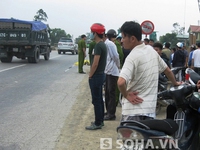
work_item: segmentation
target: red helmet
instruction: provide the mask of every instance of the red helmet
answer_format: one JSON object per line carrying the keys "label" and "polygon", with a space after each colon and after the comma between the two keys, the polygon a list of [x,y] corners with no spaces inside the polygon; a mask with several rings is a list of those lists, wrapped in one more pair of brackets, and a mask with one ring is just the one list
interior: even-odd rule
{"label": "red helmet", "polygon": [[90,28],[92,32],[95,32],[99,34],[103,34],[105,32],[105,28],[104,25],[103,25],[99,23],[94,23]]}

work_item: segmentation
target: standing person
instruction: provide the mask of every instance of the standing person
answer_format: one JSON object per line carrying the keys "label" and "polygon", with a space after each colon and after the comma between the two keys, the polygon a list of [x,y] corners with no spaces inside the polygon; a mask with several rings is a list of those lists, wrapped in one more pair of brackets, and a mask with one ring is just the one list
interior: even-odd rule
{"label": "standing person", "polygon": [[144,39],[144,44],[147,45],[149,45],[149,39],[147,38]]}
{"label": "standing person", "polygon": [[164,50],[163,48],[162,53],[165,53],[168,59],[169,60],[170,60],[170,56],[172,52],[171,52],[170,48],[171,44],[168,42],[166,42],[164,46]]}
{"label": "standing person", "polygon": [[153,47],[154,43],[154,40],[152,39],[149,40],[149,45]]}
{"label": "standing person", "polygon": [[85,41],[86,39],[86,35],[81,35],[81,39],[78,43],[78,72],[82,74],[86,74],[85,73],[83,70],[84,60],[86,56],[86,45]]}
{"label": "standing person", "polygon": [[121,40],[118,36],[118,38],[114,38],[112,39],[115,44],[117,48],[117,51],[119,55],[120,65],[120,69],[122,67],[123,63],[124,56],[121,44]]}
{"label": "standing person", "polygon": [[91,66],[92,52],[93,53],[95,45],[96,45],[96,42],[93,40],[92,40],[89,45],[89,49],[88,52],[89,56],[90,66]]}
{"label": "standing person", "polygon": [[[172,67],[183,67],[185,66],[186,56],[183,50],[182,51],[183,45],[181,42],[179,42],[175,45],[177,45],[177,49],[175,53],[174,52],[174,56],[172,62]],[[183,77],[182,76],[182,70],[180,70],[177,75],[178,76],[178,80],[181,81],[182,81]]]}
{"label": "standing person", "polygon": [[120,32],[119,34],[116,38],[117,40],[121,42],[121,43],[123,54],[122,67],[124,63],[126,58],[130,52],[130,50],[128,50],[124,49],[123,44],[121,41],[122,37]]}
{"label": "standing person", "polygon": [[197,44],[198,49],[197,49],[193,52],[192,59],[192,69],[194,69],[194,71],[200,75],[200,42],[198,43]]}
{"label": "standing person", "polygon": [[107,47],[107,61],[105,71],[106,76],[105,89],[105,104],[107,113],[106,114],[104,117],[104,120],[115,120],[116,118],[115,114],[116,112],[116,94],[117,82],[119,74],[120,64],[119,55],[117,51],[117,48],[114,42],[113,41],[115,40],[116,36],[116,31],[112,29],[109,29],[104,39]]}
{"label": "standing person", "polygon": [[161,43],[157,42],[155,43],[154,43],[153,47],[164,61],[170,69],[171,67],[171,66],[169,62],[169,60],[166,54],[162,52],[163,45]]}
{"label": "standing person", "polygon": [[91,125],[86,127],[86,130],[92,130],[101,129],[104,124],[103,122],[104,118],[104,105],[102,93],[102,87],[105,79],[105,75],[104,73],[106,64],[107,54],[107,49],[105,44],[103,41],[103,35],[105,32],[105,26],[99,23],[96,23],[91,26],[91,28],[90,39],[93,40],[94,39],[96,43],[93,54],[91,60],[91,64],[89,75],[89,84],[91,92],[92,99],[92,103],[94,106],[95,121],[90,123],[92,124]]}
{"label": "standing person", "polygon": [[132,21],[123,23],[121,28],[122,38],[123,45],[125,49],[130,49],[131,51],[127,57],[120,73],[118,81],[118,85],[119,89],[123,96],[122,103],[122,121],[131,120],[142,120],[155,118],[156,114],[155,112],[156,108],[157,99],[158,83],[158,76],[159,72],[164,72],[173,85],[180,85],[180,83],[177,83],[172,72],[166,64],[154,49],[150,46],[145,44],[141,41],[142,35],[142,30],[140,24]]}
{"label": "standing person", "polygon": [[196,51],[196,46],[195,45],[191,45],[190,47],[190,51],[188,59],[188,67],[191,68],[192,62],[192,56],[195,49]]}
{"label": "standing person", "polygon": [[176,48],[172,48],[172,52],[170,56],[170,65],[172,69],[172,62],[174,55],[175,51],[176,53]]}
{"label": "standing person", "polygon": [[188,60],[189,54],[187,50],[186,49],[185,43],[183,43],[183,48],[182,49],[185,55],[185,65],[184,63],[185,69],[182,70],[182,77],[185,82],[185,71],[188,66]]}
{"label": "standing person", "polygon": [[[185,57],[185,67],[188,67],[188,60],[189,54],[187,50],[186,51],[186,47],[184,43],[183,44],[182,50],[184,51]],[[185,71],[184,70],[184,72],[185,72]]]}

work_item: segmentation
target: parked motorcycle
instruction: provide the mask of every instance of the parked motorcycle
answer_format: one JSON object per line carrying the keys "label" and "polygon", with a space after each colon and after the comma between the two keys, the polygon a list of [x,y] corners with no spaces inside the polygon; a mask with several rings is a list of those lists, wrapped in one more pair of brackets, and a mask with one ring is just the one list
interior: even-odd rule
{"label": "parked motorcycle", "polygon": [[[158,92],[164,91],[165,90],[171,86],[169,82],[168,81],[167,77],[163,74],[159,74],[158,88]],[[168,99],[168,100],[157,101],[156,110],[156,115],[158,115],[161,110],[162,107],[165,107],[172,103],[172,100]],[[174,75],[176,80],[178,81],[178,77],[179,79],[178,75],[179,71],[182,71],[186,69],[185,67],[174,67],[176,68],[172,68],[171,71],[172,71]]]}
{"label": "parked motorcycle", "polygon": [[[200,129],[200,93],[196,92],[196,85],[188,84],[183,84],[179,86],[172,87],[168,90],[163,91],[158,94],[158,100],[169,99],[173,99],[174,102],[173,105],[169,105],[167,109],[167,118],[162,120],[154,119],[150,120],[132,121],[127,121],[121,122],[119,128],[117,126],[118,138],[122,140],[124,145],[123,149],[126,150],[163,149],[167,150],[171,149],[178,150],[200,150],[200,135],[199,137]],[[195,75],[195,76],[190,75],[190,79],[195,83],[200,80],[200,76]]]}

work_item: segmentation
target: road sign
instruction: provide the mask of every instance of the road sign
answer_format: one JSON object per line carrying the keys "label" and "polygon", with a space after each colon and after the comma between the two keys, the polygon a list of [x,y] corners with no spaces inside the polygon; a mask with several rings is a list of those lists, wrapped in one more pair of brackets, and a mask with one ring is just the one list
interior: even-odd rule
{"label": "road sign", "polygon": [[149,35],[154,31],[154,25],[151,21],[147,20],[146,20],[144,21],[143,21],[141,25],[142,29],[142,33],[144,34]]}

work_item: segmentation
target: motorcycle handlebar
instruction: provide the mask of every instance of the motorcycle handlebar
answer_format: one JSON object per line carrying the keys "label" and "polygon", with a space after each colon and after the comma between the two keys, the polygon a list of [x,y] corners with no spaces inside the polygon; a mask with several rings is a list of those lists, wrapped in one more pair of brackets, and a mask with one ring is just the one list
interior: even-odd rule
{"label": "motorcycle handlebar", "polygon": [[196,91],[196,85],[184,84],[174,87],[172,87],[168,90],[163,91],[158,93],[157,96],[158,100],[171,99],[179,97],[177,96],[183,97],[183,96],[185,97],[192,93],[195,89]]}

